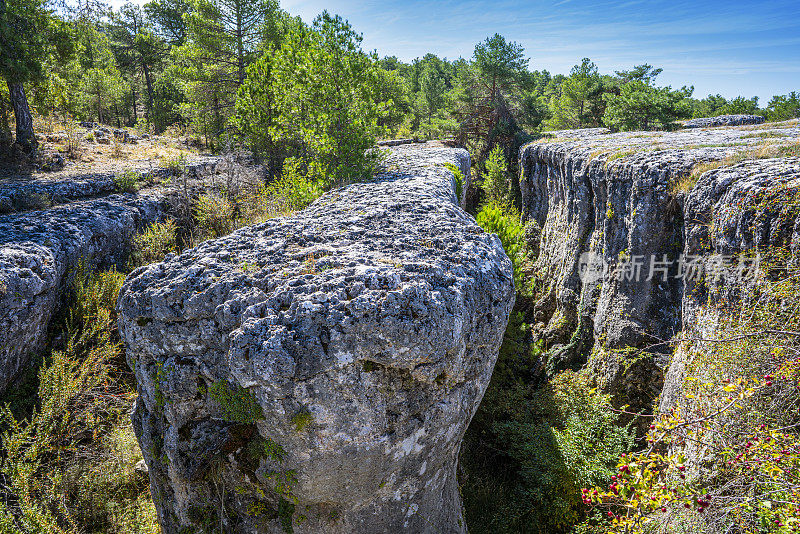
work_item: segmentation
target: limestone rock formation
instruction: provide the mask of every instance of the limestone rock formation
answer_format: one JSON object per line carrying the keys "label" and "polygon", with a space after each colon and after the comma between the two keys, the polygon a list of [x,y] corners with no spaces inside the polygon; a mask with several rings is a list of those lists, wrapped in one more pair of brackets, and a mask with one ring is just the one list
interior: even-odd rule
{"label": "limestone rock formation", "polygon": [[691,119],[684,124],[684,128],[702,128],[726,126],[757,125],[765,122],[765,117],[758,115],[737,114],[735,115],[724,115],[713,117]]}
{"label": "limestone rock formation", "polygon": [[300,213],[236,231],[163,262],[136,270],[127,280],[119,298],[120,328],[140,392],[133,421],[148,467],[152,491],[164,532],[280,533],[292,529],[297,533],[466,532],[456,478],[456,460],[462,436],[487,387],[514,299],[512,267],[497,237],[483,232],[456,204],[454,174],[441,164],[448,162],[469,173],[467,151],[428,144],[393,147],[386,163],[390,170],[370,183],[356,184],[329,192]]}
{"label": "limestone rock formation", "polygon": [[158,219],[165,211],[160,198],[147,197],[135,198],[131,195],[113,195],[102,199],[77,203],[48,210],[0,216],[0,391],[5,390],[9,383],[30,360],[33,353],[43,348],[50,320],[56,310],[76,268],[83,262],[87,271],[97,267],[109,267],[121,262],[125,258],[126,247],[137,230]]}
{"label": "limestone rock formation", "polygon": [[[795,121],[770,127],[687,130],[670,133],[657,132],[608,134],[601,131],[559,132],[554,138],[542,139],[523,147],[520,152],[523,221],[535,221],[542,229],[536,268],[545,284],[535,311],[538,332],[547,345],[549,368],[588,366],[598,384],[635,409],[646,409],[659,393],[672,346],[666,343],[682,328],[683,279],[679,277],[682,256],[693,249],[684,247],[684,232],[691,246],[693,213],[684,211],[684,200],[692,211],[695,200],[687,200],[685,189],[692,189],[689,177],[699,163],[728,160],[758,156],[766,141],[773,147],[794,143],[800,138],[800,129]],[[688,199],[706,195],[720,195],[730,184],[733,175],[720,172],[726,178],[719,183],[706,184],[710,176],[704,174]]]}
{"label": "limestone rock formation", "polygon": [[768,250],[785,250],[791,258],[797,258],[800,251],[800,158],[747,161],[725,168],[714,169],[704,174],[685,199],[685,254],[695,259],[708,276],[687,281],[682,302],[683,336],[687,341],[679,346],[670,364],[660,401],[662,412],[679,402],[686,369],[693,355],[713,347],[691,341],[697,339],[715,339],[720,337],[717,331],[723,309],[737,309],[748,304],[756,281],[752,267],[758,267],[759,253]]}
{"label": "limestone rock formation", "polygon": [[[132,237],[149,224],[176,212],[176,199],[191,190],[207,188],[206,182],[228,165],[217,158],[200,158],[189,163],[187,190],[179,192],[175,187],[152,188],[137,194],[114,194],[113,175],[105,174],[57,179],[8,179],[0,184],[0,211],[12,212],[0,216],[0,392],[4,391],[13,379],[46,343],[48,326],[69,289],[74,272],[82,267],[86,273],[98,268],[123,267]],[[168,169],[150,171],[155,175],[166,173]]]}
{"label": "limestone rock formation", "polygon": [[[32,179],[26,176],[8,178],[0,182],[0,214],[35,209],[108,195],[116,192],[115,176],[121,172],[107,171],[76,175],[65,171],[64,176],[37,178]],[[196,180],[211,177],[225,172],[233,163],[250,163],[216,156],[200,156],[188,161],[182,170],[188,178]],[[152,168],[148,166],[141,166],[132,165],[128,170],[140,172],[143,181],[154,180],[170,177],[174,174],[174,169],[163,167]]]}

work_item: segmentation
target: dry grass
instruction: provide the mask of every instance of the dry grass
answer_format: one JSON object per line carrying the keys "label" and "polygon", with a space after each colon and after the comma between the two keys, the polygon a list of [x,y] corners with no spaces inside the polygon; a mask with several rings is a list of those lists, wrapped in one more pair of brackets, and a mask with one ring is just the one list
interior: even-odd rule
{"label": "dry grass", "polygon": [[[694,166],[689,174],[677,178],[670,187],[670,192],[674,195],[682,193],[687,193],[694,187],[701,176],[706,172],[723,167],[729,167],[748,160],[794,157],[800,157],[800,143],[784,144],[766,141],[757,146],[731,154],[720,160],[699,163]],[[753,135],[749,137],[766,137],[771,138],[776,136],[771,135],[767,136]]]}

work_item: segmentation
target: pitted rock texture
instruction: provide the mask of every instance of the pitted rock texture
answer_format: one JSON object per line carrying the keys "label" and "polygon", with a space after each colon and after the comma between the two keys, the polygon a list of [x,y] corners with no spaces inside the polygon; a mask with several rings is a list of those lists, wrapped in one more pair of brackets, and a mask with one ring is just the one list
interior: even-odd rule
{"label": "pitted rock texture", "polygon": [[[103,175],[54,180],[41,179],[4,181],[0,186],[0,202],[7,200],[10,207],[27,210],[0,215],[0,392],[4,391],[35,354],[46,346],[49,323],[61,305],[71,286],[72,276],[81,265],[86,274],[98,268],[124,267],[132,237],[148,225],[167,217],[184,216],[190,198],[202,191],[219,188],[226,182],[228,170],[233,172],[235,166],[230,159],[216,157],[195,161],[187,165],[185,180],[167,186],[158,184],[145,188],[137,194],[108,194],[116,189],[111,176]],[[167,175],[168,169],[150,170],[152,176]],[[57,203],[55,207],[45,208],[51,203]]]}
{"label": "pitted rock texture", "polygon": [[757,281],[753,276],[761,254],[767,258],[770,250],[785,250],[789,260],[796,261],[800,256],[800,158],[746,161],[730,167],[711,170],[702,176],[685,201],[685,254],[696,259],[707,276],[687,280],[683,298],[683,337],[686,341],[680,344],[671,361],[660,400],[661,411],[666,411],[677,403],[684,403],[681,393],[687,366],[695,355],[715,347],[697,340],[720,339],[721,335],[717,330],[726,311],[747,307]]}
{"label": "pitted rock texture", "polygon": [[[672,347],[667,343],[682,327],[683,282],[677,275],[680,255],[684,253],[684,192],[679,190],[681,180],[690,175],[697,164],[731,158],[765,144],[792,145],[800,141],[800,129],[795,121],[773,125],[708,130],[607,134],[600,132],[561,132],[556,138],[543,139],[523,147],[520,152],[523,220],[536,222],[542,230],[536,267],[546,285],[536,306],[537,331],[549,349],[548,360],[550,368],[588,366],[599,385],[633,407],[646,408],[661,389],[661,381]],[[651,262],[670,266],[665,276],[657,270],[651,278]]]}
{"label": "pitted rock texture", "polygon": [[133,272],[119,296],[120,328],[140,391],[133,422],[149,469],[151,488],[164,532],[280,533],[291,523],[295,533],[466,532],[456,478],[456,462],[462,436],[487,387],[514,299],[512,266],[496,236],[484,233],[456,204],[454,177],[442,164],[449,161],[468,173],[469,158],[465,150],[418,144],[394,147],[387,159],[388,171],[370,183],[354,184],[328,193],[300,213],[240,230],[160,263]]}
{"label": "pitted rock texture", "polygon": [[702,128],[726,126],[757,125],[765,122],[765,117],[757,115],[738,114],[734,115],[724,115],[713,117],[692,119],[684,123],[684,128]]}
{"label": "pitted rock texture", "polygon": [[45,344],[48,325],[69,286],[72,275],[82,261],[87,272],[99,267],[121,266],[127,252],[127,247],[134,234],[148,223],[158,220],[167,210],[167,205],[162,196],[137,196],[126,194],[75,203],[46,210],[0,216],[0,391],[4,391],[12,380]]}

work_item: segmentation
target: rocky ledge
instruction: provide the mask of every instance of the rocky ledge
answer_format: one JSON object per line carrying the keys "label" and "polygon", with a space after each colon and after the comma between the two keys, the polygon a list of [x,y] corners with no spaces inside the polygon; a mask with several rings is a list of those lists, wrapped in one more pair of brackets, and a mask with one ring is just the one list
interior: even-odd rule
{"label": "rocky ledge", "polygon": [[[720,248],[741,253],[758,244],[758,239],[746,237],[747,211],[733,211],[748,190],[797,182],[796,163],[800,139],[798,120],[778,124],[707,130],[608,134],[601,131],[560,132],[556,137],[542,139],[521,148],[523,219],[541,233],[536,271],[543,287],[535,306],[536,330],[545,343],[549,370],[587,365],[598,385],[635,410],[649,409],[662,388],[662,380],[672,352],[672,340],[697,308],[686,302],[686,257],[709,257],[715,253],[700,248],[698,236],[713,217],[734,217],[719,223],[726,228]],[[778,210],[767,211],[761,232],[769,236],[771,225],[793,235],[778,219]]]}
{"label": "rocky ledge", "polygon": [[684,123],[684,128],[702,128],[726,126],[755,125],[765,123],[764,117],[757,115],[737,114],[735,115],[724,115],[713,117],[692,119]]}
{"label": "rocky ledge", "polygon": [[52,173],[40,173],[35,176],[13,176],[0,179],[0,214],[38,209],[80,200],[85,200],[111,194],[117,191],[117,177],[128,172],[134,173],[143,183],[156,184],[163,184],[178,175],[192,181],[212,179],[215,175],[225,174],[236,165],[254,166],[252,160],[244,155],[237,154],[223,157],[217,156],[192,156],[175,167],[153,167],[150,163],[136,162],[119,168],[87,173],[76,173],[67,171]]}
{"label": "rocky ledge", "polygon": [[97,268],[121,266],[126,256],[130,241],[137,231],[164,216],[169,207],[159,195],[137,195],[123,194],[75,203],[46,210],[37,210],[19,214],[0,216],[0,391],[4,391],[35,354],[46,346],[48,326],[69,286],[75,271],[82,268],[88,273]]}
{"label": "rocky ledge", "polygon": [[152,491],[163,532],[335,533],[411,532],[466,533],[456,478],[457,456],[463,434],[487,387],[514,299],[512,267],[497,237],[483,232],[457,204],[455,176],[442,163],[454,164],[468,177],[469,159],[465,150],[415,143],[390,149],[386,171],[373,181],[331,191],[300,213],[243,229],[131,274],[119,296],[120,329],[140,391],[133,421],[149,470]]}
{"label": "rocky ledge", "polygon": [[[116,194],[113,178],[107,175],[85,176],[81,178],[8,180],[0,184],[0,206],[27,210],[0,215],[0,392],[4,391],[35,354],[46,346],[49,325],[69,290],[73,274],[78,270],[88,273],[97,268],[124,267],[132,238],[150,224],[170,216],[185,215],[187,199],[198,191],[222,185],[226,178],[216,174],[225,172],[230,166],[219,157],[191,162],[181,184],[151,186],[135,194]],[[166,175],[170,169],[151,169],[152,176]]]}

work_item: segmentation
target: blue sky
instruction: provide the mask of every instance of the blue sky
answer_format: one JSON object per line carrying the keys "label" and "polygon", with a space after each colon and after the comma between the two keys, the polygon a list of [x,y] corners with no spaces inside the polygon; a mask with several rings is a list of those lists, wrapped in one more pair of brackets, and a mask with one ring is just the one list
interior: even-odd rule
{"label": "blue sky", "polygon": [[770,96],[800,89],[800,0],[743,1],[633,0],[596,1],[586,0],[491,1],[473,0],[418,1],[362,0],[281,0],[281,7],[309,22],[324,9],[348,19],[357,31],[363,32],[365,49],[376,49],[380,55],[395,55],[406,61],[430,52],[449,58],[470,57],[475,44],[495,32],[524,45],[532,69],[547,69],[552,73],[565,73],[583,57],[590,57],[604,73],[646,62],[665,69],[658,82],[674,86],[695,85],[695,97],[718,92],[727,97],[739,95],[760,97],[763,106]]}

